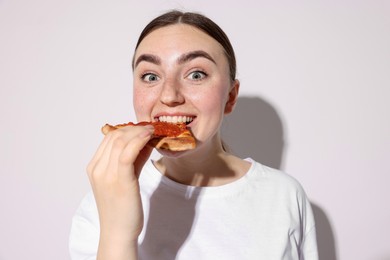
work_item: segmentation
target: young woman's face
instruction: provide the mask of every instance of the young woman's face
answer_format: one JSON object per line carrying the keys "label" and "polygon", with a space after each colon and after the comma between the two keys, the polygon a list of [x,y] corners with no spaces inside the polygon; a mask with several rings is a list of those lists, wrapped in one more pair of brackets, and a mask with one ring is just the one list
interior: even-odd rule
{"label": "young woman's face", "polygon": [[238,85],[231,82],[229,76],[229,66],[223,48],[216,40],[194,27],[188,25],[178,24],[157,29],[144,38],[138,47],[134,59],[134,84],[133,103],[138,121],[154,121],[187,122],[198,142],[198,146],[207,143],[219,142],[218,132],[224,115],[231,111],[234,102],[229,94],[238,89]]}

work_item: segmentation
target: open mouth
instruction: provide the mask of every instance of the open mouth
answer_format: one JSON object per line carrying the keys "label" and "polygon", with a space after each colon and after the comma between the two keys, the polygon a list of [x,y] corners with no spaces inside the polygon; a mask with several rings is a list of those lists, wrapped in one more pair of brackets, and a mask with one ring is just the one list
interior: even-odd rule
{"label": "open mouth", "polygon": [[194,119],[196,117],[190,116],[158,116],[160,117],[156,118],[156,121],[162,122],[175,123],[185,123],[187,125],[191,123]]}

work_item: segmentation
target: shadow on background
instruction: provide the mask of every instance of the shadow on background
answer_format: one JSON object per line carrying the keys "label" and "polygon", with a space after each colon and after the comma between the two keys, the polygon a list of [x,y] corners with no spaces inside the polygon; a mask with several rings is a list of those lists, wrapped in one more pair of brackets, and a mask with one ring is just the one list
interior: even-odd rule
{"label": "shadow on background", "polygon": [[[240,157],[245,158],[249,157],[263,164],[277,169],[281,169],[283,165],[284,139],[283,125],[280,117],[275,109],[266,101],[258,97],[239,97],[237,105],[233,113],[227,116],[222,126],[222,137],[230,151]],[[311,202],[316,223],[319,260],[337,260],[336,253],[335,239],[330,222],[327,216],[321,208]]]}
{"label": "shadow on background", "polygon": [[280,169],[282,165],[284,142],[283,126],[280,118],[275,109],[268,103],[257,97],[239,97],[236,107],[232,114],[226,117],[222,126],[222,136],[228,147],[234,154],[242,158],[250,157],[256,161],[268,166],[275,168]]}
{"label": "shadow on background", "polygon": [[311,204],[316,224],[317,240],[318,246],[319,260],[337,260],[335,239],[329,219],[325,213],[320,207],[315,204],[311,202]]}

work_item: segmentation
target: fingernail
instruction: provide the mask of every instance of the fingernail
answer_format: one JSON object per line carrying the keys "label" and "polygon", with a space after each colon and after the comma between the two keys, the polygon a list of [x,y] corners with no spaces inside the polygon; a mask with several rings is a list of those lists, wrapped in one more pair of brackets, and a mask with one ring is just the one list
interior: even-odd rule
{"label": "fingernail", "polygon": [[154,133],[154,127],[150,125],[147,125],[145,126],[146,130],[140,133],[140,137],[148,137]]}
{"label": "fingernail", "polygon": [[152,134],[154,131],[154,126],[152,125],[145,125],[145,129],[146,127]]}

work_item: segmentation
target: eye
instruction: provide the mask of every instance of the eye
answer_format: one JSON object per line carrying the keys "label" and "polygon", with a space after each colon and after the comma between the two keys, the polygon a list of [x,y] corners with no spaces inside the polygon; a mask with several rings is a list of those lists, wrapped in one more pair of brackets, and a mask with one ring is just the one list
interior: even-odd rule
{"label": "eye", "polygon": [[207,74],[205,72],[199,71],[193,71],[195,72],[191,72],[188,76],[189,79],[197,81],[201,80],[207,77]]}
{"label": "eye", "polygon": [[154,82],[158,80],[159,80],[159,78],[156,74],[152,73],[146,73],[142,75],[141,78],[143,81],[148,82]]}

